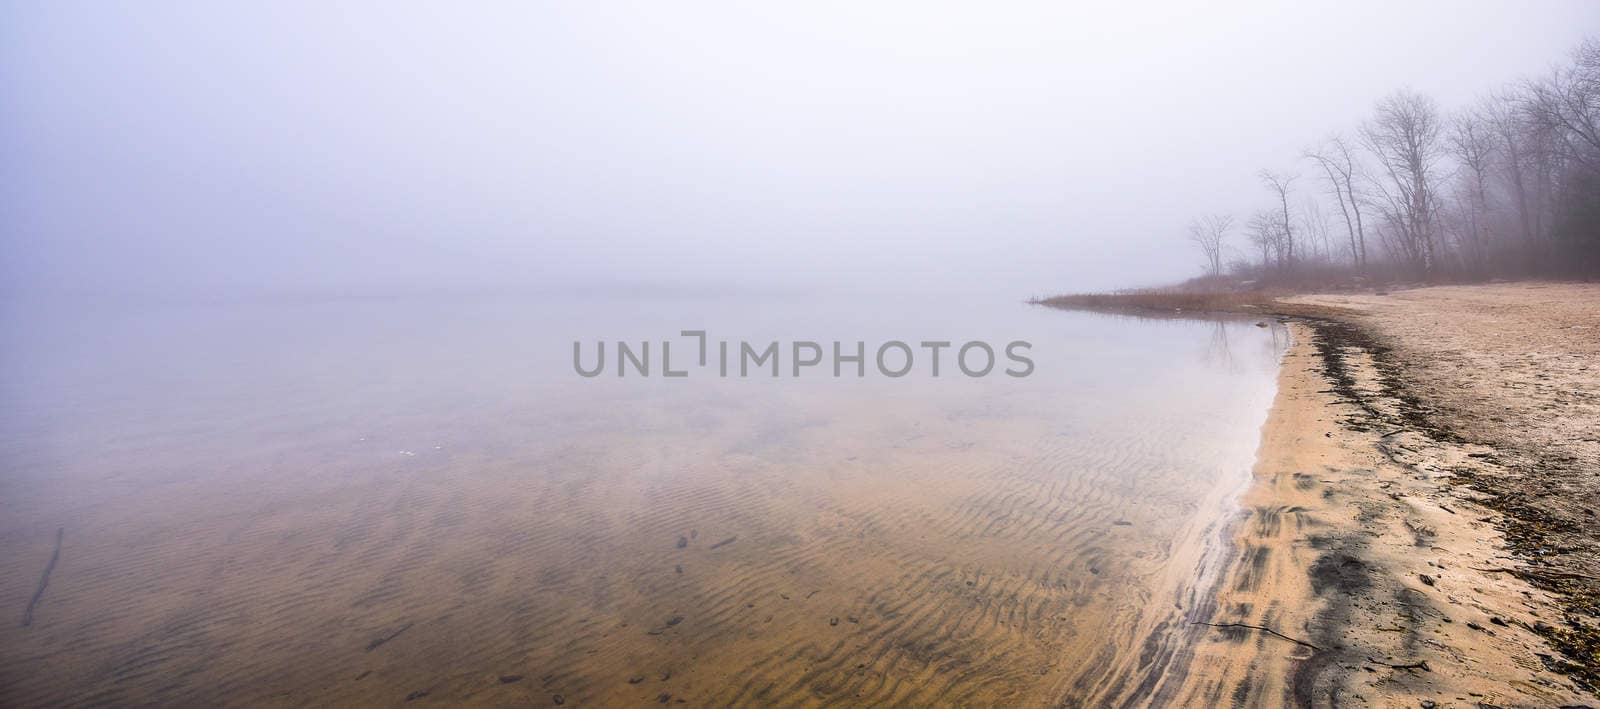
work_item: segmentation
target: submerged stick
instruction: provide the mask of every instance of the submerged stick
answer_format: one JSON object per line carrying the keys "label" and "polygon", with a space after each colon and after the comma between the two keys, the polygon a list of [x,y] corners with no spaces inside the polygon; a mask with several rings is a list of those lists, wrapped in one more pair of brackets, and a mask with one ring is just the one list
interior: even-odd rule
{"label": "submerged stick", "polygon": [[364,651],[370,652],[399,636],[411,627],[414,623],[407,623],[388,635],[371,640]]}
{"label": "submerged stick", "polygon": [[53,552],[42,573],[36,589],[25,610],[21,624],[24,628],[30,626],[32,622],[34,610],[46,590],[51,575],[59,559],[64,535],[64,527],[58,527],[54,548]]}
{"label": "submerged stick", "polygon": [[1289,636],[1268,627],[1243,623],[1212,623],[1200,621],[1192,621],[1193,624],[1217,628],[1246,628],[1261,631],[1320,652],[1322,649],[1318,646],[1309,642]]}

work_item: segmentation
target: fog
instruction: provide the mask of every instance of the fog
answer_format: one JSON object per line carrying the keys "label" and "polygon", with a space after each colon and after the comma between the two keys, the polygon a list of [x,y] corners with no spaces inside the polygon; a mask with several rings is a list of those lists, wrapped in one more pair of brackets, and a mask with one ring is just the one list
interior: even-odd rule
{"label": "fog", "polygon": [[1160,283],[1197,274],[1200,257],[1185,245],[1184,225],[1199,213],[1251,210],[1270,201],[1255,174],[1264,167],[1303,171],[1295,156],[1321,136],[1356,125],[1380,95],[1409,86],[1453,108],[1517,77],[1541,73],[1600,25],[1600,3],[1283,3],[1155,6],[809,3],[802,6],[679,4],[348,5],[10,2],[0,12],[1,277],[6,291],[110,294],[259,293],[351,294],[446,291],[752,287],[840,291],[877,288],[1000,292],[1015,296]]}

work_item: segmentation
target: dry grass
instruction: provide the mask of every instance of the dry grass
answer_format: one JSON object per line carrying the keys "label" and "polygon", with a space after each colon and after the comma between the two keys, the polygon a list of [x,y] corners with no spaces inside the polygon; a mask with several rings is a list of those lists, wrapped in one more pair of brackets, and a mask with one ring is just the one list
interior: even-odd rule
{"label": "dry grass", "polygon": [[1289,293],[1262,291],[1201,291],[1170,289],[1141,289],[1097,294],[1074,294],[1032,299],[1032,303],[1065,309],[1113,312],[1131,312],[1151,314],[1185,312],[1215,313],[1260,312],[1273,310],[1275,298]]}

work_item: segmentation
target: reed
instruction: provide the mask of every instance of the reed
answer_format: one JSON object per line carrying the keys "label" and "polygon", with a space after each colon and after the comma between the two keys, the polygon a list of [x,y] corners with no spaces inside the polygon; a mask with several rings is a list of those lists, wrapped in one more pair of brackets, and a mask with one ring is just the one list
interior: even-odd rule
{"label": "reed", "polygon": [[1171,288],[1156,288],[1115,291],[1106,293],[1070,294],[1031,299],[1031,303],[1064,309],[1121,312],[1168,313],[1185,312],[1216,313],[1257,313],[1271,311],[1275,308],[1274,299],[1289,293],[1268,291],[1202,291]]}

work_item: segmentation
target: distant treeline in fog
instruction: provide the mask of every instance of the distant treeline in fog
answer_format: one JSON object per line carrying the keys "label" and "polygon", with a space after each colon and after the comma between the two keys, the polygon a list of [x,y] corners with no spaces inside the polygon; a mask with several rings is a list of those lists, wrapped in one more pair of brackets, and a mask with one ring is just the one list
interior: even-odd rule
{"label": "distant treeline in fog", "polygon": [[1600,41],[1591,38],[1579,46],[1568,63],[1543,76],[1500,88],[1473,105],[1446,111],[1428,96],[1403,88],[1378,101],[1368,119],[1351,131],[1327,137],[1309,146],[1293,164],[1259,172],[1271,205],[1245,217],[1223,214],[1202,216],[1189,225],[1188,239],[1204,254],[1208,280],[1252,279],[1264,284],[1303,285],[1372,280],[1470,280],[1496,277],[1600,277]]}

